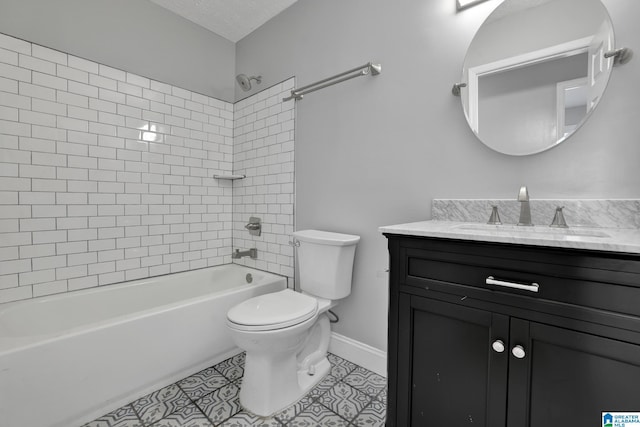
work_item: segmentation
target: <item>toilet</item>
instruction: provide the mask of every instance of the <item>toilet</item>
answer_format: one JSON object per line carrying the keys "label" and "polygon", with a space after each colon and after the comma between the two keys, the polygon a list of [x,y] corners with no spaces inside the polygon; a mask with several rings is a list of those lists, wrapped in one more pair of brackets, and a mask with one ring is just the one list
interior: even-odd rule
{"label": "toilet", "polygon": [[350,294],[355,251],[359,236],[314,230],[304,230],[293,233],[299,269],[300,292],[289,289],[251,298],[231,308],[227,314],[227,326],[235,345],[246,351],[245,370],[240,392],[240,403],[247,410],[259,416],[270,416],[296,402],[327,375],[330,369],[327,353],[330,337],[330,322],[327,313],[338,301]]}

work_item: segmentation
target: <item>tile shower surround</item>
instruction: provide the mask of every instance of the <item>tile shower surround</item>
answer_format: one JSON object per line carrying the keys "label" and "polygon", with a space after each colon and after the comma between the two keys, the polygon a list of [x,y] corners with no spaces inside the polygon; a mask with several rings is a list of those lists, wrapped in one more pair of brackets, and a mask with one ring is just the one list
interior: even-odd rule
{"label": "tile shower surround", "polygon": [[[288,244],[294,228],[294,101],[282,102],[282,98],[288,96],[294,87],[294,78],[234,104],[234,138],[233,169],[235,174],[245,174],[248,178],[235,181],[233,189],[233,247],[244,248],[257,247],[259,256],[257,261],[246,257],[236,261],[245,265],[293,277],[293,247]],[[262,233],[260,237],[251,236],[244,227],[252,215],[262,219]]]}
{"label": "tile shower surround", "polygon": [[258,418],[240,407],[238,395],[244,371],[244,352],[236,356],[132,402],[83,426],[88,427],[240,427],[248,426],[273,427],[361,426],[381,427],[385,424],[387,391],[385,378],[332,354],[328,355],[331,366],[329,375],[294,405],[268,418]]}
{"label": "tile shower surround", "polygon": [[[219,100],[0,34],[0,303],[232,262],[232,236],[252,214],[263,217],[266,232],[254,243],[244,235],[233,247],[258,246],[260,253],[255,266],[276,273],[292,276],[292,251],[282,243],[293,228],[293,103],[281,103],[280,93],[293,86],[292,80],[275,86],[237,104],[241,119],[234,124],[234,105]],[[239,165],[248,176],[237,199],[233,182],[212,179],[213,174],[230,174]],[[234,129],[241,133],[239,161],[234,159]],[[241,201],[239,215],[234,217],[234,199]]]}

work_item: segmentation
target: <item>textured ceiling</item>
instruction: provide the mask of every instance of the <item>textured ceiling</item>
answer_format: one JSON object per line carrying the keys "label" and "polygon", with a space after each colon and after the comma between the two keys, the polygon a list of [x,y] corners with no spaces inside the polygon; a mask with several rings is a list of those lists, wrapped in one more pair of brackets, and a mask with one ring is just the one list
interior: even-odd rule
{"label": "textured ceiling", "polygon": [[151,0],[152,2],[173,12],[233,42],[237,42],[245,36],[291,5],[298,0]]}

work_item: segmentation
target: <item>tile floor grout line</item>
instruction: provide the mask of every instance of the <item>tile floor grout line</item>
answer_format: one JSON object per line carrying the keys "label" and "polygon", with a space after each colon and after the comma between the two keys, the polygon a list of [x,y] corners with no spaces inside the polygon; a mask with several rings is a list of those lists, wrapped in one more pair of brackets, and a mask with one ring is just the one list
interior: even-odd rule
{"label": "tile floor grout line", "polygon": [[123,406],[124,407],[128,406],[132,411],[142,426],[143,427],[145,426],[145,424],[138,413],[135,409],[131,403],[128,404]]}
{"label": "tile floor grout line", "polygon": [[[368,395],[366,396],[370,398],[366,405],[364,405],[362,409],[357,412],[355,416],[350,419],[348,419],[336,412],[331,408],[328,407],[321,402],[319,403],[323,406],[332,412],[336,414],[346,421],[349,425],[351,425],[353,421],[357,418],[364,409],[370,405],[373,399]],[[348,384],[345,385],[349,386]]]}
{"label": "tile floor grout line", "polygon": [[[176,384],[181,391],[187,395],[191,402],[197,409],[207,420],[207,421],[211,423],[212,426],[215,425],[213,422],[197,403],[197,401],[206,396],[202,396],[198,399],[195,400],[190,396],[187,393],[180,385],[179,382],[183,380],[179,380]],[[200,372],[202,372],[202,370],[198,371],[195,375]],[[215,390],[211,392],[212,394]]]}
{"label": "tile floor grout line", "polygon": [[348,421],[350,425],[354,420],[358,418],[358,417],[366,408],[370,406],[375,399],[376,398],[367,393],[351,385],[352,384],[344,383],[348,386],[360,392],[365,394],[369,399],[369,400],[366,405],[363,406],[352,419]]}

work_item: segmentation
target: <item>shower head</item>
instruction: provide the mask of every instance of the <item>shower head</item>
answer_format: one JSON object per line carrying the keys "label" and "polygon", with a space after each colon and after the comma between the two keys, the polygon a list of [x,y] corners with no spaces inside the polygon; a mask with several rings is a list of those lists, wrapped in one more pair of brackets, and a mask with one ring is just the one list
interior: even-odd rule
{"label": "shower head", "polygon": [[252,86],[251,84],[251,80],[255,80],[257,84],[261,84],[261,76],[254,76],[248,77],[248,76],[244,74],[240,74],[236,76],[236,79],[238,83],[241,87],[243,91],[248,91],[250,90]]}

